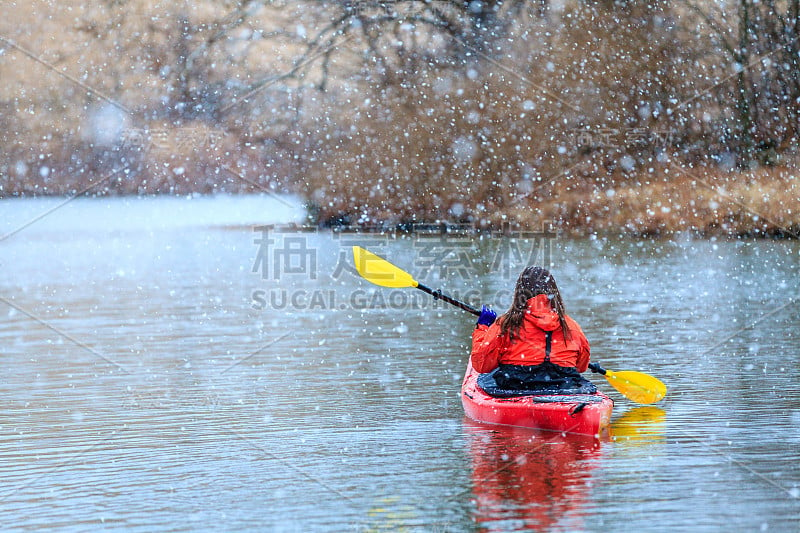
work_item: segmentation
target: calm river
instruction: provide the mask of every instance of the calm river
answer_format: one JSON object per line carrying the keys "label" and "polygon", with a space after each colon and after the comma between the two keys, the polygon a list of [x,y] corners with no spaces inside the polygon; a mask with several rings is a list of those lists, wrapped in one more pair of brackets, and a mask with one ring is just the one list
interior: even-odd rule
{"label": "calm river", "polygon": [[[287,198],[224,197],[105,199],[0,200],[0,480],[1,528],[120,529],[146,531],[231,530],[304,531],[721,531],[798,531],[800,527],[800,244],[791,241],[574,239],[538,233],[480,237],[456,232],[445,237],[424,228],[410,237],[292,229],[282,223],[302,219],[302,211]],[[599,440],[477,425],[464,418],[458,393],[475,317],[433,301],[419,291],[378,289],[353,274],[350,245],[362,244],[412,272],[419,279],[471,301],[506,308],[515,276],[530,256],[551,262],[569,313],[581,324],[592,345],[593,359],[614,370],[640,370],[661,378],[670,389],[658,407],[638,408],[595,376],[590,378],[616,400],[612,435]]]}

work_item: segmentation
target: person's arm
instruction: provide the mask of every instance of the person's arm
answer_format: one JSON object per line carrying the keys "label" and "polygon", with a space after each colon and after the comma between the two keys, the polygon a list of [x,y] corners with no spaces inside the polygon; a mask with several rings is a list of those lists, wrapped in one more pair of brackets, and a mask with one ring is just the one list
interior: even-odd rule
{"label": "person's arm", "polygon": [[480,373],[486,373],[495,369],[498,365],[502,340],[500,336],[500,327],[498,323],[494,321],[495,316],[493,312],[484,307],[483,311],[473,332],[472,339],[471,363],[473,368]]}
{"label": "person's arm", "polygon": [[572,340],[578,344],[578,359],[575,363],[575,368],[577,368],[579,372],[585,372],[589,367],[589,360],[591,357],[591,348],[589,347],[589,343],[580,326],[572,318],[568,318],[569,330],[572,336]]}
{"label": "person's arm", "polygon": [[584,372],[588,369],[588,365],[590,360],[590,345],[580,327],[575,324],[576,327],[574,333],[579,344],[578,359],[577,357],[576,367],[579,372]]}

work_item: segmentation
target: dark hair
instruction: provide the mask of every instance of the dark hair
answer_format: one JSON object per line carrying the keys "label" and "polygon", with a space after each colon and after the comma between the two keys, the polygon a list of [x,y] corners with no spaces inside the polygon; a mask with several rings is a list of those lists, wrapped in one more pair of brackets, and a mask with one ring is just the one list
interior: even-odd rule
{"label": "dark hair", "polygon": [[502,318],[501,329],[501,334],[507,337],[512,341],[516,338],[523,323],[529,299],[541,294],[547,295],[550,301],[551,306],[558,315],[565,340],[571,338],[570,332],[566,320],[566,313],[562,299],[554,278],[547,269],[536,266],[529,266],[523,270],[518,279],[515,288],[514,299],[509,309]]}

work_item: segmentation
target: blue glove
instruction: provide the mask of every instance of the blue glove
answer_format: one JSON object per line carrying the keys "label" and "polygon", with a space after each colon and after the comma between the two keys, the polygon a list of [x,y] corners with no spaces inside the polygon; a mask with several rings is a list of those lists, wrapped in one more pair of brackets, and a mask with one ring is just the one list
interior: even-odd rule
{"label": "blue glove", "polygon": [[483,304],[480,315],[477,321],[477,325],[482,325],[491,326],[494,322],[498,315],[491,309]]}

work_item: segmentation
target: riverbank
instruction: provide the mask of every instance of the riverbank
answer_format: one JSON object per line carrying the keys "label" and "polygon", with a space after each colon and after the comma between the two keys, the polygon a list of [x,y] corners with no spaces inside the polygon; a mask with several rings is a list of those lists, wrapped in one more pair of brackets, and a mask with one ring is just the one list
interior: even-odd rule
{"label": "riverbank", "polygon": [[[494,199],[466,196],[454,186],[418,184],[416,189],[390,188],[363,186],[344,192],[335,190],[326,195],[310,187],[316,180],[282,185],[282,191],[296,194],[297,202],[305,202],[308,209],[307,222],[319,226],[352,226],[402,228],[410,224],[453,223],[473,225],[480,228],[497,228],[507,225],[524,228],[550,228],[569,235],[584,236],[594,234],[657,237],[682,233],[702,237],[719,236],[781,238],[800,238],[800,180],[796,169],[787,167],[766,167],[750,172],[720,172],[705,168],[689,170],[675,166],[645,174],[607,177],[565,175],[525,184],[526,191],[504,196],[495,194]],[[134,197],[136,189],[91,188],[82,195]],[[29,191],[4,197],[54,197],[78,193],[51,186],[34,194]],[[256,187],[251,185],[238,193],[272,192],[268,186]],[[227,187],[205,187],[203,193],[232,189],[229,183]],[[179,192],[189,194],[190,184],[187,179]],[[366,176],[360,183],[369,184]]]}
{"label": "riverbank", "polygon": [[[717,236],[787,238],[800,238],[800,183],[796,169],[787,167],[767,167],[749,172],[723,172],[705,168],[689,170],[675,166],[636,176],[586,177],[563,176],[526,185],[530,190],[503,198],[495,205],[456,195],[445,189],[434,195],[445,209],[430,209],[423,198],[413,204],[413,194],[382,198],[370,187],[353,190],[346,203],[335,197],[325,207],[315,206],[315,222],[323,225],[350,224],[363,222],[396,224],[411,221],[431,222],[437,220],[455,221],[491,227],[509,223],[526,227],[550,226],[571,235],[618,234],[637,236],[662,236],[686,232],[700,237]],[[410,204],[420,210],[409,209]]]}
{"label": "riverbank", "polygon": [[[673,170],[674,177],[648,180],[641,177],[634,181],[620,182],[610,187],[580,186],[567,190],[556,191],[552,198],[537,208],[542,212],[536,218],[551,220],[565,231],[576,234],[607,233],[618,233],[642,236],[658,236],[679,233],[687,233],[702,236],[720,235],[742,237],[748,236],[800,238],[800,182],[795,171],[788,169],[765,169],[747,174],[725,174],[697,171]],[[522,217],[526,215],[526,209],[512,214]],[[527,212],[538,209],[533,205],[529,205]]]}

